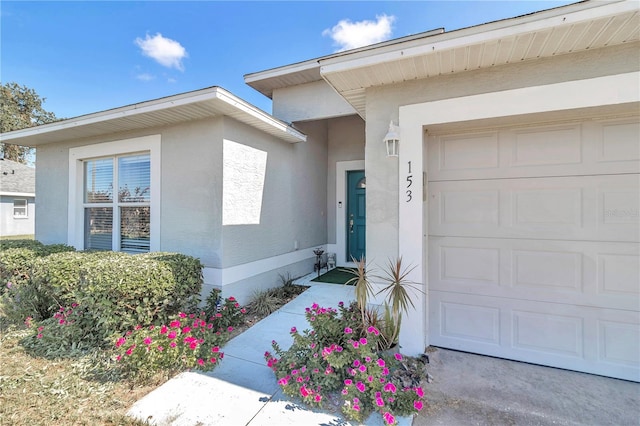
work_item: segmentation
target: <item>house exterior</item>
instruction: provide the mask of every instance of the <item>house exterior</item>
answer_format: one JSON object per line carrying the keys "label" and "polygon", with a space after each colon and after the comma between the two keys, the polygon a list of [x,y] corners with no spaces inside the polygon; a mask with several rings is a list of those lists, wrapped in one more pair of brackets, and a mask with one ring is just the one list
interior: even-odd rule
{"label": "house exterior", "polygon": [[[415,295],[417,309],[404,318],[401,339],[402,351],[419,354],[431,345],[640,381],[640,184],[640,18],[636,1],[587,2],[449,32],[438,30],[244,76],[247,83],[273,99],[273,114],[297,127],[324,124],[328,136],[327,211],[336,213],[327,223],[328,247],[345,264],[345,241],[350,235],[350,216],[344,213],[347,170],[366,170],[366,259],[379,266],[400,255],[406,265],[414,267],[409,277],[421,285],[425,293]],[[391,122],[399,126],[399,157],[387,157],[384,140]],[[310,129],[304,132],[312,139],[315,135]]]}
{"label": "house exterior", "polygon": [[[45,242],[67,242],[79,248],[98,243],[120,250],[176,250],[203,259],[206,289],[215,286],[246,301],[254,289],[274,284],[279,273],[298,275],[312,270],[316,246],[336,254],[337,265],[346,266],[354,256],[377,268],[400,256],[423,292],[413,294],[416,307],[404,317],[401,343],[403,352],[417,355],[432,345],[631,380],[640,381],[640,21],[637,2],[625,0],[608,2],[585,2],[450,32],[437,30],[246,75],[245,82],[274,101],[271,116],[216,87],[1,135],[3,140],[38,147],[38,218],[35,237]],[[391,122],[398,127],[399,156],[388,158],[385,143]],[[109,186],[119,186],[117,198]]]}
{"label": "house exterior", "polygon": [[35,168],[4,158],[0,160],[0,236],[30,236],[34,235],[35,213]]}

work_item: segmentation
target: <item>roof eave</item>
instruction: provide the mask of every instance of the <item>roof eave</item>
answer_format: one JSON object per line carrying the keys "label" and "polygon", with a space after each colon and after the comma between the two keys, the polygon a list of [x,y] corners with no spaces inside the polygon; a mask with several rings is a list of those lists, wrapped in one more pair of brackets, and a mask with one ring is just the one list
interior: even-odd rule
{"label": "roof eave", "polygon": [[[231,111],[234,118],[265,131],[290,143],[305,141],[306,136],[289,125],[230,93],[221,87],[214,86],[209,88],[130,105],[118,108],[81,116],[45,125],[37,126],[0,134],[0,141],[28,146],[35,146],[83,137],[88,137],[106,133],[100,133],[99,127],[110,123],[114,129],[108,133],[148,128],[139,119],[171,110],[179,111],[182,107],[185,119],[181,121],[188,121],[190,117],[188,107],[200,104],[211,107],[204,113],[208,116],[226,115],[223,111]],[[191,117],[194,119],[203,117],[201,115]]]}

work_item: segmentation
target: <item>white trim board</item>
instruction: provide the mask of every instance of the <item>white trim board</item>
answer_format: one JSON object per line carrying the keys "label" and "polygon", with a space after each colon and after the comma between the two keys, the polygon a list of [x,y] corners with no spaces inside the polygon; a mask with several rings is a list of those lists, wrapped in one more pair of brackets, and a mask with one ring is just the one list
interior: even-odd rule
{"label": "white trim board", "polygon": [[222,287],[257,275],[315,257],[313,250],[320,248],[325,249],[327,248],[323,245],[295,251],[284,254],[226,268],[221,268],[203,267],[204,283],[218,287]]}

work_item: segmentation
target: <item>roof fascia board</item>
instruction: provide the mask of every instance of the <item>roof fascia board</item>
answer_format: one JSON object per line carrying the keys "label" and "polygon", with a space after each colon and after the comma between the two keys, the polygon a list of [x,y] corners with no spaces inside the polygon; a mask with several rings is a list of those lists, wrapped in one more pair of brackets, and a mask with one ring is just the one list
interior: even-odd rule
{"label": "roof fascia board", "polygon": [[[322,75],[350,70],[387,62],[433,53],[518,35],[545,29],[554,26],[573,24],[591,19],[604,17],[638,10],[637,3],[632,0],[623,0],[618,2],[603,4],[596,4],[589,8],[571,12],[561,8],[553,9],[554,14],[526,22],[498,21],[494,23],[486,24],[432,36],[426,39],[433,42],[416,46],[402,46],[413,42],[400,43],[393,46],[394,50],[390,51],[380,52],[376,49],[372,49],[365,55],[354,53],[352,60],[345,56],[336,56],[319,59]],[[527,15],[517,19],[532,18]],[[494,28],[489,30],[487,26]]]}
{"label": "roof fascia board", "polygon": [[247,84],[272,78],[276,78],[284,75],[293,74],[298,72],[305,71],[319,67],[317,58],[310,60],[285,66],[252,73],[244,75],[244,79]]}
{"label": "roof fascia board", "polygon": [[52,132],[109,121],[115,119],[138,115],[185,105],[214,100],[223,102],[288,134],[297,138],[301,141],[306,141],[306,136],[294,129],[286,123],[273,117],[220,87],[213,87],[198,91],[186,93],[118,108],[78,117],[62,121],[0,134],[0,140],[7,141]]}
{"label": "roof fascia board", "polygon": [[295,137],[302,141],[306,141],[306,135],[298,131],[285,122],[275,118],[258,108],[237,97],[231,93],[223,89],[217,91],[217,98],[231,106],[249,115],[266,123],[287,134]]}

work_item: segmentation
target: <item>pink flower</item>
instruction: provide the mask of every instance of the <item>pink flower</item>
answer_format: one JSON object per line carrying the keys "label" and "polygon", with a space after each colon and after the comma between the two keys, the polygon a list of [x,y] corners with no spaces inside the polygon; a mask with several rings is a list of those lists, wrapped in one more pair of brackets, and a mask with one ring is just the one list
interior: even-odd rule
{"label": "pink flower", "polygon": [[136,346],[134,345],[131,346],[131,347],[127,349],[126,354],[127,355],[131,355]]}
{"label": "pink flower", "polygon": [[360,406],[356,404],[353,405],[353,410],[356,411],[360,411]]}
{"label": "pink flower", "polygon": [[369,363],[370,361],[371,363],[371,357],[367,356],[365,358],[365,362]]}
{"label": "pink flower", "polygon": [[402,360],[402,355],[399,353],[395,353],[397,354],[394,354],[395,359],[399,361]]}
{"label": "pink flower", "polygon": [[43,334],[39,333],[36,337],[39,339],[43,338]]}
{"label": "pink flower", "polygon": [[397,390],[396,386],[393,383],[389,382],[384,387],[384,391],[387,392],[395,393]]}
{"label": "pink flower", "polygon": [[361,382],[357,382],[356,387],[360,392],[364,392],[366,388],[364,384]]}
{"label": "pink flower", "polygon": [[418,397],[422,398],[424,397],[424,393],[422,388],[421,387],[417,387],[416,389],[415,387],[415,391]]}
{"label": "pink flower", "polygon": [[143,341],[143,342],[145,345],[149,345],[153,342],[152,341],[151,337],[146,337]]}
{"label": "pink flower", "polygon": [[383,415],[384,420],[386,421],[388,425],[392,425],[395,424],[395,420],[394,416],[390,413],[389,412],[385,412]]}
{"label": "pink flower", "polygon": [[170,331],[172,332],[169,332],[167,336],[169,338],[167,339],[172,339],[176,338],[177,334],[175,331]]}
{"label": "pink flower", "polygon": [[198,342],[192,342],[192,344],[191,342],[189,346],[190,348],[190,349],[194,350],[196,349],[198,344],[196,343]]}
{"label": "pink flower", "polygon": [[155,329],[155,325],[150,325],[149,328],[149,330],[154,330]]}
{"label": "pink flower", "polygon": [[348,390],[347,388],[343,388],[341,392],[343,395],[347,395],[348,394]]}
{"label": "pink flower", "polygon": [[315,399],[315,402],[320,403],[322,398],[322,396],[318,394],[317,394],[314,399]]}
{"label": "pink flower", "polygon": [[363,337],[363,338],[360,339],[360,344],[362,345],[366,345],[367,343],[367,339]]}
{"label": "pink flower", "polygon": [[181,325],[180,321],[176,320],[170,322],[170,327],[173,328],[179,328]]}
{"label": "pink flower", "polygon": [[187,326],[182,329],[182,334],[186,334],[190,332],[191,330],[191,328]]}
{"label": "pink flower", "polygon": [[360,364],[360,362],[357,358],[355,361],[354,359],[353,365],[354,367],[358,367]]}
{"label": "pink flower", "polygon": [[414,407],[417,411],[421,411],[423,407],[423,402],[419,400],[415,400],[417,401],[414,401]]}
{"label": "pink flower", "polygon": [[357,349],[359,345],[360,344],[356,341],[352,341],[351,343],[352,343],[353,348],[356,348]]}
{"label": "pink flower", "polygon": [[141,329],[143,327],[139,324],[135,326],[134,329],[137,330]]}
{"label": "pink flower", "polygon": [[161,327],[160,332],[160,334],[166,334],[168,330],[167,326],[163,324]]}
{"label": "pink flower", "polygon": [[367,379],[367,381],[371,383],[372,381],[373,383],[373,376],[368,376]]}
{"label": "pink flower", "polygon": [[60,325],[64,325],[65,324],[65,320],[64,319],[60,319],[59,322]]}
{"label": "pink flower", "polygon": [[233,327],[229,326],[227,329],[228,332],[232,332],[233,331]]}
{"label": "pink flower", "polygon": [[295,376],[298,374],[298,370],[296,369],[295,369],[291,371],[291,373],[294,377]]}
{"label": "pink flower", "polygon": [[303,398],[308,396],[312,394],[313,394],[313,392],[312,390],[307,388],[303,385],[300,389],[300,394],[301,394]]}
{"label": "pink flower", "polygon": [[242,314],[246,314],[246,312],[247,312],[245,308],[242,308],[241,311]]}
{"label": "pink flower", "polygon": [[236,300],[235,297],[231,296],[227,299],[230,301],[235,301]]}
{"label": "pink flower", "polygon": [[[219,351],[219,347],[215,346],[217,347],[214,347],[210,350],[214,353],[220,352]],[[266,354],[269,352],[266,352],[265,355],[266,357]]]}
{"label": "pink flower", "polygon": [[158,351],[162,352],[164,349],[162,346],[159,346],[157,347]]}
{"label": "pink flower", "polygon": [[350,334],[354,331],[351,328],[347,327],[344,329],[344,333],[346,334]]}
{"label": "pink flower", "polygon": [[380,357],[377,361],[378,366],[383,367],[385,367],[385,361],[381,358]]}
{"label": "pink flower", "polygon": [[295,327],[291,327],[290,332],[291,333],[295,333],[297,332],[297,328],[294,326]]}
{"label": "pink flower", "polygon": [[180,319],[181,318],[186,318],[187,316],[185,313],[181,312],[179,314]]}
{"label": "pink flower", "polygon": [[299,383],[301,383],[305,380],[304,379],[302,376],[298,376],[300,377],[297,377],[296,381]]}
{"label": "pink flower", "polygon": [[346,379],[345,378],[344,383],[347,386],[352,385],[352,383],[353,383],[351,379]]}
{"label": "pink flower", "polygon": [[390,374],[388,373],[390,373],[388,368],[386,367],[384,369],[383,367],[382,374],[383,375],[385,376]]}
{"label": "pink flower", "polygon": [[121,359],[121,355],[117,355],[116,357],[116,361],[120,361]]}
{"label": "pink flower", "polygon": [[376,336],[379,335],[380,331],[375,328],[376,327],[370,326],[367,330],[368,333],[372,333],[376,335]]}
{"label": "pink flower", "polygon": [[121,346],[126,342],[126,338],[122,337],[121,337],[117,340],[116,345],[116,347],[120,347]]}
{"label": "pink flower", "polygon": [[384,406],[384,400],[383,402],[382,398],[376,398],[376,405],[380,407]]}
{"label": "pink flower", "polygon": [[279,380],[278,379],[278,384],[282,386],[286,386],[288,383],[288,376],[287,376],[285,377],[284,377]]}
{"label": "pink flower", "polygon": [[172,348],[175,348],[177,345],[175,341],[173,341],[170,343],[170,347]]}

